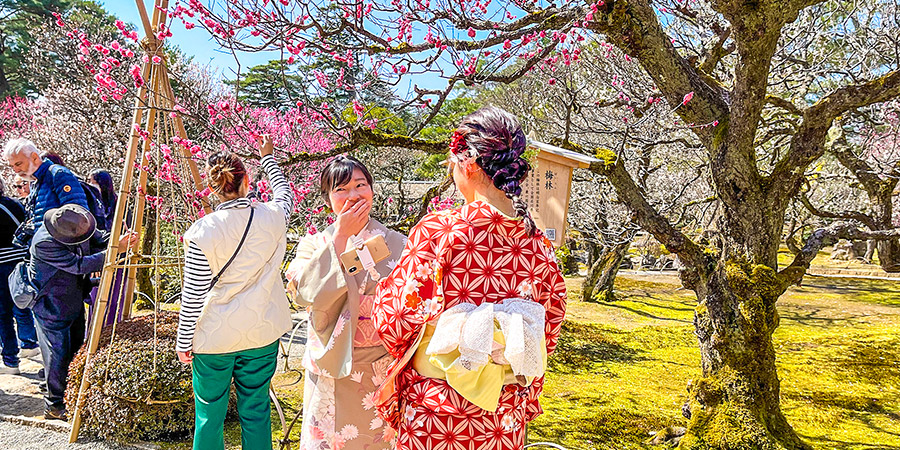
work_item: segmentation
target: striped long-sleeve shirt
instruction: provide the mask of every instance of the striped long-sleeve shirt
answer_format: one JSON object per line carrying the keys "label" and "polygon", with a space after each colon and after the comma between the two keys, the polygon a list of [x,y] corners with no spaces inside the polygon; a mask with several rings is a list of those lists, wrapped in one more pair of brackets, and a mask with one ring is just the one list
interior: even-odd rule
{"label": "striped long-sleeve shirt", "polygon": [[[192,342],[197,322],[204,306],[213,276],[207,258],[195,242],[190,242],[186,251],[184,271],[183,286],[176,347],[176,351],[185,352],[192,350]],[[274,195],[273,201],[282,209],[287,224],[294,207],[294,199],[289,184],[272,155],[261,158],[261,165],[266,173],[271,185]],[[251,201],[246,198],[240,198],[220,204],[215,210],[250,207]]]}

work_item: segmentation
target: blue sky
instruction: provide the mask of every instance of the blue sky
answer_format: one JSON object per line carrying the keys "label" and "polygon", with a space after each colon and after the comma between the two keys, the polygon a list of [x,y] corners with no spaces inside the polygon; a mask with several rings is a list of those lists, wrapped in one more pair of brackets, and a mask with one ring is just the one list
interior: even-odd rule
{"label": "blue sky", "polygon": [[[186,54],[194,57],[196,62],[203,64],[208,64],[219,71],[225,79],[234,79],[234,72],[237,66],[231,53],[222,51],[206,30],[199,27],[189,30],[185,29],[180,20],[173,21],[171,43],[177,46]],[[108,11],[122,20],[135,25],[140,25],[140,17],[134,0],[100,0],[99,3]],[[240,54],[242,72],[250,67],[265,63],[271,59],[277,59],[277,54]],[[153,0],[143,0],[150,15],[152,15]],[[143,26],[138,26],[139,34],[143,36]]]}

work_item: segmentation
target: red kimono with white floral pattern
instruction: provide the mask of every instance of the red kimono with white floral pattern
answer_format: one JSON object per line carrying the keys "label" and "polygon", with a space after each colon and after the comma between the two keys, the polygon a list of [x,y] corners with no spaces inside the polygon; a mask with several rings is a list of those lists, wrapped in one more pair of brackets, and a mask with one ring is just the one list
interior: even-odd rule
{"label": "red kimono with white floral pattern", "polygon": [[[554,350],[565,312],[565,285],[554,257],[552,245],[539,231],[535,237],[528,237],[522,220],[509,218],[484,202],[476,201],[455,210],[430,214],[414,227],[399,262],[389,276],[381,280],[377,291],[373,319],[384,344],[396,360],[393,365],[404,363],[401,358],[415,342],[426,322],[439,316],[441,311],[464,301],[478,305],[486,302],[498,303],[511,297],[531,298],[546,308],[545,333],[548,354]],[[538,401],[544,379],[539,377],[529,386],[505,385],[496,412],[485,411],[466,400],[443,380],[421,376],[406,362],[396,379],[396,393],[378,408],[386,423],[398,431],[397,444],[399,450],[510,450],[523,448],[525,424],[543,412]]]}

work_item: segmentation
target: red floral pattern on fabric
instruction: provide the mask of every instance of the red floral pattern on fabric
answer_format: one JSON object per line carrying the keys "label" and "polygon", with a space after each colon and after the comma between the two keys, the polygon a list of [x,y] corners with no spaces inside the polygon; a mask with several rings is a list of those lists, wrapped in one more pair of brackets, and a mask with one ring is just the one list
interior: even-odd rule
{"label": "red floral pattern on fabric", "polygon": [[[391,273],[379,283],[373,313],[374,323],[386,347],[395,358],[400,358],[414,342],[424,324],[439,315],[442,310],[463,302],[478,304],[489,302],[497,303],[512,297],[531,297],[547,309],[545,331],[548,355],[555,349],[565,311],[565,285],[554,257],[552,244],[542,235],[529,237],[521,220],[511,219],[485,203],[477,201],[456,210],[430,214],[414,227],[398,264]],[[505,385],[497,412],[485,411],[467,401],[443,380],[423,377],[410,367],[405,367],[397,379],[397,395],[379,407],[379,412],[386,422],[398,431],[398,450],[488,450],[510,450],[524,446],[524,425],[542,412],[538,401],[544,378],[537,379],[528,387]]]}

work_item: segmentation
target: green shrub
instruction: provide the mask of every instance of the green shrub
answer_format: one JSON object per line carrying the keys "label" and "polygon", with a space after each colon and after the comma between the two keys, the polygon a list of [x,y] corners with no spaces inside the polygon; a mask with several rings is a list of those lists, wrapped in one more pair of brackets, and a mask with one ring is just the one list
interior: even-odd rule
{"label": "green shrub", "polygon": [[[109,344],[112,327],[103,329],[99,350],[92,356],[87,373],[91,386],[86,393],[82,413],[82,433],[121,442],[140,440],[164,440],[185,438],[193,431],[194,406],[190,366],[179,362],[174,351],[178,318],[177,313],[161,311],[157,317],[156,332],[154,337],[154,317],[150,315],[135,318],[117,325],[112,345]],[[87,346],[85,345],[71,362],[66,403],[73,412],[81,380]]]}

